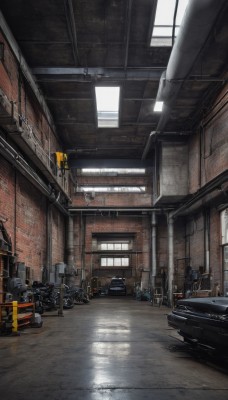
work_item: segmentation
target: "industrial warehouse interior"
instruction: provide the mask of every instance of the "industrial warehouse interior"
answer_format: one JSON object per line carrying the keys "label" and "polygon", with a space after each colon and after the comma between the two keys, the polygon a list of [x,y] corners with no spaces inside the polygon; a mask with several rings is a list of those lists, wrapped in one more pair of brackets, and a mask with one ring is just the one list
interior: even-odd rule
{"label": "industrial warehouse interior", "polygon": [[228,395],[228,132],[227,78],[228,42],[228,1],[222,0],[0,0],[0,396],[2,400],[47,399],[82,400],[191,399],[226,400]]}

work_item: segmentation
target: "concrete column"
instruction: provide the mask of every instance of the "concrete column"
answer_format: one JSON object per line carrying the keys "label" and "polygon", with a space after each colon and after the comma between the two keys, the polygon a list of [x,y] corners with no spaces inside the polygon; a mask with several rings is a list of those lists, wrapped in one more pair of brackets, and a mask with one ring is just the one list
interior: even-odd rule
{"label": "concrete column", "polygon": [[154,212],[152,212],[151,219],[151,238],[152,242],[151,249],[152,250],[151,259],[152,264],[151,267],[151,288],[153,289],[155,286],[155,280],[157,272],[157,263],[156,244],[157,238],[156,213]]}
{"label": "concrete column", "polygon": [[174,221],[171,215],[169,213],[168,215],[167,221],[168,225],[168,303],[171,308],[173,304],[173,289],[174,269]]}

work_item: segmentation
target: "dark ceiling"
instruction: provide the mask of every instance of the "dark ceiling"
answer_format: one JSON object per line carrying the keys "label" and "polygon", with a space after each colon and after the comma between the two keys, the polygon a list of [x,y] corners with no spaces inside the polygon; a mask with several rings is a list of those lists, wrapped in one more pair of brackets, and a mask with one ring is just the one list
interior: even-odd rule
{"label": "dark ceiling", "polygon": [[[157,94],[161,73],[166,69],[171,51],[171,47],[150,47],[150,39],[157,0],[1,0],[1,10],[20,47],[25,58],[32,71],[53,116],[57,131],[66,151],[75,151],[77,157],[85,159],[141,159],[150,133],[156,129],[160,115],[152,111]],[[183,82],[172,109],[169,120],[159,137],[165,140],[186,140],[210,106],[218,91],[224,83],[226,71],[228,35],[227,23],[228,19],[228,1],[224,3],[211,29],[207,40],[194,63],[188,76]],[[103,85],[121,85],[120,115],[120,128],[97,128],[94,87],[98,84]],[[151,157],[153,146],[152,142],[146,154],[147,159]]]}

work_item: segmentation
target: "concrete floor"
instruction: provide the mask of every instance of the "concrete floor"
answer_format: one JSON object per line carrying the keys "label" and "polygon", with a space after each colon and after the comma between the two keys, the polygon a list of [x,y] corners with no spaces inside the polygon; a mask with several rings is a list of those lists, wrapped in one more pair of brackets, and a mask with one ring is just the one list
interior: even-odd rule
{"label": "concrete floor", "polygon": [[167,326],[166,315],[170,310],[165,307],[153,307],[147,302],[139,302],[129,298],[100,298],[92,300],[88,305],[75,306],[72,310],[64,311],[64,317],[59,317],[46,313],[47,317],[43,318],[44,323],[42,328],[27,329],[18,337],[0,337],[0,400],[23,400],[27,399],[40,400],[145,400],[153,399],[162,400],[194,400],[219,400],[228,399],[228,377],[226,368],[219,369],[219,363],[213,362],[208,358],[191,352],[187,346],[174,338],[176,332]]}

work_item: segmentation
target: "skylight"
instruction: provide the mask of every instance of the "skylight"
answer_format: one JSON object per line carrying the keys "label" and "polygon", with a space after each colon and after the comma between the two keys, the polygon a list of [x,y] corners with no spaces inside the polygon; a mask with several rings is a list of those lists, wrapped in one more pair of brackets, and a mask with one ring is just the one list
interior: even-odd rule
{"label": "skylight", "polygon": [[154,112],[162,112],[163,106],[163,101],[156,101],[154,108]]}
{"label": "skylight", "polygon": [[96,100],[97,112],[98,128],[115,128],[119,126],[119,103],[120,87],[101,87],[97,86],[99,87],[95,87]]}
{"label": "skylight", "polygon": [[[151,41],[150,46],[156,46],[160,47],[165,46],[172,46],[172,40],[174,17],[176,0],[158,0],[157,5],[154,26],[153,28]],[[179,0],[177,9],[174,33],[174,38],[176,38],[189,0]]]}

